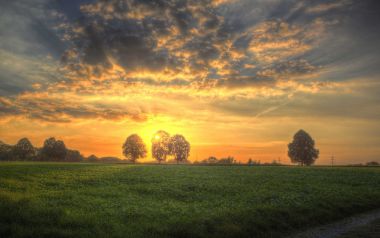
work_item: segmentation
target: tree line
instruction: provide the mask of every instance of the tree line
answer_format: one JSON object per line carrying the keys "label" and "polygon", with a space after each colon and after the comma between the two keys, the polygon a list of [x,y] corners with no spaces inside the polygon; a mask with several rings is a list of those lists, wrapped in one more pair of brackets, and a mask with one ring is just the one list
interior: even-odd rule
{"label": "tree line", "polygon": [[4,143],[0,141],[0,161],[55,161],[78,162],[85,160],[82,154],[81,156],[80,151],[68,149],[62,140],[56,140],[53,136],[45,140],[42,148],[37,148],[32,145],[28,138],[23,138],[18,141],[15,145],[9,145]]}
{"label": "tree line", "polygon": [[[0,141],[0,160],[13,161],[55,161],[78,162],[82,161],[93,162],[118,162],[123,160],[115,157],[107,157],[99,158],[93,155],[86,158],[77,150],[72,150],[67,148],[63,141],[50,137],[44,141],[43,147],[39,148],[34,147],[28,138],[22,138],[14,145],[9,145]],[[190,152],[190,144],[183,135],[177,134],[172,136],[166,131],[160,130],[155,133],[151,140],[151,149],[152,157],[159,163],[165,162],[169,159],[178,163],[189,163],[188,159]],[[315,143],[311,136],[304,130],[299,130],[294,136],[292,142],[288,144],[288,155],[292,163],[296,163],[300,165],[310,165],[314,163],[319,155],[319,150],[315,148]],[[147,156],[147,149],[145,144],[140,136],[136,134],[128,136],[122,146],[122,151],[127,160],[133,163]],[[218,159],[211,155],[210,157],[199,162],[194,162],[200,164],[237,164],[236,160],[231,156]],[[256,165],[261,163],[250,159],[247,165]],[[276,162],[271,163],[276,165]]]}
{"label": "tree line", "polygon": [[[79,162],[83,161],[90,162],[120,162],[124,161],[115,157],[105,157],[99,158],[95,155],[91,155],[86,158],[77,150],[72,150],[67,148],[62,140],[57,140],[53,137],[52,137],[45,140],[43,146],[40,148],[34,147],[28,138],[22,138],[14,145],[9,145],[0,141],[0,161],[50,161],[73,162]],[[155,133],[151,141],[152,143],[152,157],[160,163],[166,162],[169,157],[177,163],[189,163],[188,159],[190,152],[190,144],[183,135],[177,134],[170,136],[170,134],[162,130]],[[122,146],[122,152],[128,161],[134,163],[139,159],[145,158],[147,154],[146,146],[141,137],[137,134],[129,135]]]}

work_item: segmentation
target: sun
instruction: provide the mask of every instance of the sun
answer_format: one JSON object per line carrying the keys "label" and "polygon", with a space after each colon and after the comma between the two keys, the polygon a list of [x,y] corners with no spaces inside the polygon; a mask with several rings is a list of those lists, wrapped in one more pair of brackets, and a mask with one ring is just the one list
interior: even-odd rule
{"label": "sun", "polygon": [[160,138],[160,137],[157,133],[154,137],[155,140],[159,140]]}

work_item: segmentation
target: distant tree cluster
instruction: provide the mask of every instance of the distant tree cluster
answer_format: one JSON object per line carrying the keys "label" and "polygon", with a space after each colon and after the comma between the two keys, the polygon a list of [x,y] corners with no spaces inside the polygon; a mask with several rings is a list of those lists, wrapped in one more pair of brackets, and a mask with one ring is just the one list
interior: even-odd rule
{"label": "distant tree cluster", "polygon": [[23,138],[18,141],[16,145],[9,145],[4,143],[0,141],[0,160],[5,161],[54,161],[77,162],[84,161],[84,157],[76,150],[71,150],[66,147],[63,141],[57,140],[53,137],[52,137],[45,140],[42,148],[38,148],[33,146],[31,142],[27,138]]}
{"label": "distant tree cluster", "polygon": [[368,162],[367,161],[366,166],[380,166],[379,162],[373,161],[369,161],[371,162]]}
{"label": "distant tree cluster", "polygon": [[89,156],[83,161],[88,162],[95,162],[112,163],[123,163],[126,161],[116,157],[109,156],[103,157],[97,157],[97,156],[92,154],[92,155]]}
{"label": "distant tree cluster", "polygon": [[[190,144],[183,135],[178,134],[171,136],[165,131],[160,130],[155,133],[152,138],[152,157],[160,163],[165,162],[171,156],[176,163],[186,163],[190,153]],[[132,134],[127,138],[122,147],[124,156],[129,160],[134,163],[139,159],[146,157],[147,151],[146,146],[140,136],[136,134]]]}
{"label": "distant tree cluster", "polygon": [[250,158],[247,163],[248,166],[279,166],[283,165],[279,162],[280,161],[274,160],[271,162],[267,162],[263,163],[262,164],[260,160],[253,160]]}
{"label": "distant tree cluster", "polygon": [[374,167],[380,166],[380,163],[376,161],[371,161],[364,164],[362,163],[354,164],[349,164],[348,166],[358,167],[363,166],[367,166],[371,167],[372,166],[376,166]]}
{"label": "distant tree cluster", "polygon": [[261,161],[259,160],[252,160],[252,158],[249,158],[248,162],[247,163],[248,166],[259,165],[261,164]]}
{"label": "distant tree cluster", "polygon": [[234,157],[230,156],[223,158],[221,158],[219,159],[214,156],[211,156],[203,160],[194,162],[194,164],[221,164],[226,165],[237,164],[237,162]]}

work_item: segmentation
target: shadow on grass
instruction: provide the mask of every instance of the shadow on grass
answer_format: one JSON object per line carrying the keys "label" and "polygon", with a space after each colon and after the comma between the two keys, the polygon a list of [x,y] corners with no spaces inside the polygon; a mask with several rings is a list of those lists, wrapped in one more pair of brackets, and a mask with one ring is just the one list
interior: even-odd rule
{"label": "shadow on grass", "polygon": [[28,199],[23,199],[16,201],[1,197],[0,200],[0,237],[65,237],[69,236],[72,230],[78,229],[84,224],[77,223],[73,221],[66,220],[63,211],[54,209],[45,209],[33,207]]}
{"label": "shadow on grass", "polygon": [[93,221],[91,217],[76,217],[66,213],[63,209],[59,208],[49,207],[34,203],[29,198],[24,198],[16,201],[5,197],[0,197],[0,237],[29,237],[33,238],[40,237],[92,237],[95,235],[99,237],[107,237],[109,231],[113,230],[112,226],[107,226],[107,224],[100,226],[96,226],[96,222]]}

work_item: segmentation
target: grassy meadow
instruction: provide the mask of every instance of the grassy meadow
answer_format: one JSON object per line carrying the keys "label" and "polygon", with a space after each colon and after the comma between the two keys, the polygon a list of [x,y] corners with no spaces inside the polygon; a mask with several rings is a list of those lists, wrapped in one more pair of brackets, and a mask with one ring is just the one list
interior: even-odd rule
{"label": "grassy meadow", "polygon": [[380,168],[320,167],[260,167],[234,166],[136,165],[114,164],[42,163],[10,162],[12,163],[0,163],[0,237],[280,237],[300,229],[322,224],[354,214],[380,207]]}

